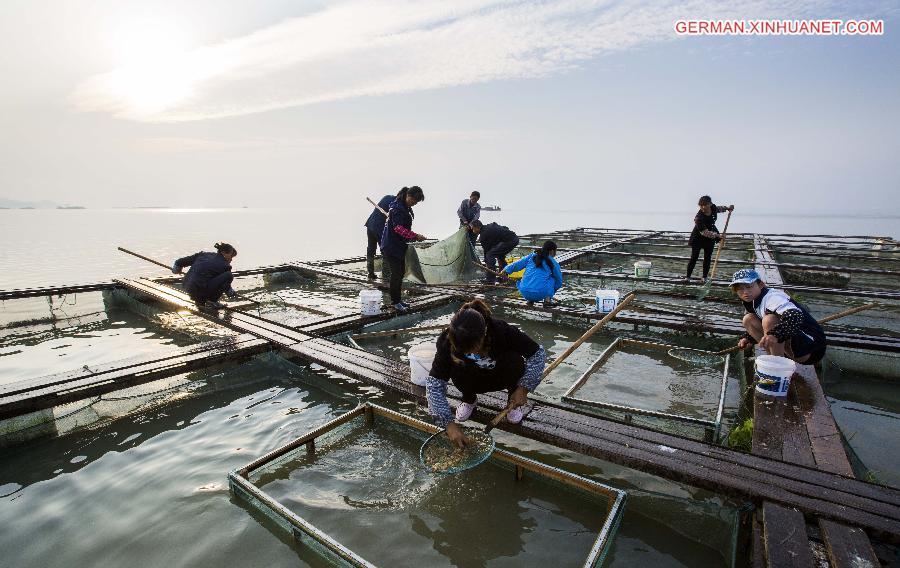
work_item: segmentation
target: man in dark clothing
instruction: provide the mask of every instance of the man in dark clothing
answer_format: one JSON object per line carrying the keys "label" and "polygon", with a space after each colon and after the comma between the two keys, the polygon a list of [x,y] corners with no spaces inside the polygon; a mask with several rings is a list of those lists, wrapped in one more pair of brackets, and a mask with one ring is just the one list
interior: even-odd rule
{"label": "man in dark clothing", "polygon": [[457,211],[457,215],[460,221],[460,227],[467,227],[467,235],[474,248],[477,236],[471,229],[471,222],[479,220],[480,216],[481,207],[478,203],[480,196],[480,192],[474,190],[468,199],[463,200]]}
{"label": "man in dark clothing", "polygon": [[[476,235],[480,235],[480,239],[484,252],[485,264],[491,271],[496,271],[498,265],[501,272],[506,266],[506,257],[519,243],[519,238],[515,233],[506,227],[493,222],[485,225],[476,220],[471,223],[472,230]],[[486,277],[486,283],[494,283],[496,279],[494,274],[488,273]]]}
{"label": "man in dark clothing", "polygon": [[[377,278],[374,269],[374,259],[378,244],[382,235],[386,219],[385,215],[377,208],[374,208],[364,225],[366,229],[368,241],[366,255],[368,278],[372,280]],[[390,205],[395,198],[395,195],[386,195],[378,202],[378,206],[385,211],[389,210]],[[389,277],[390,271],[389,263],[385,262],[383,272],[386,277]]]}
{"label": "man in dark clothing", "polygon": [[228,244],[216,243],[215,247],[218,252],[199,252],[186,257],[180,258],[173,263],[172,272],[178,274],[187,266],[191,266],[182,283],[182,287],[197,305],[203,307],[208,303],[209,307],[219,308],[224,306],[217,301],[226,293],[231,299],[237,295],[231,286],[234,277],[231,271],[231,261],[236,255],[236,249]]}

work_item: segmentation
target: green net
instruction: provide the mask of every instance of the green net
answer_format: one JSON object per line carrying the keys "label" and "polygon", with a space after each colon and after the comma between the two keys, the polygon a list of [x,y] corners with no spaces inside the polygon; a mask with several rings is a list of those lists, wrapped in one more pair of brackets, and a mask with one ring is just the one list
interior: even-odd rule
{"label": "green net", "polygon": [[478,275],[473,263],[474,256],[465,228],[461,228],[455,233],[449,237],[424,248],[410,246],[407,250],[405,279],[424,284],[442,284],[471,279]]}
{"label": "green net", "polygon": [[449,438],[446,430],[442,430],[429,438],[422,446],[420,452],[420,461],[432,471],[438,473],[456,473],[477,466],[489,458],[495,446],[495,442],[491,435],[479,428],[464,427],[463,432],[469,442],[464,449],[459,449]]}

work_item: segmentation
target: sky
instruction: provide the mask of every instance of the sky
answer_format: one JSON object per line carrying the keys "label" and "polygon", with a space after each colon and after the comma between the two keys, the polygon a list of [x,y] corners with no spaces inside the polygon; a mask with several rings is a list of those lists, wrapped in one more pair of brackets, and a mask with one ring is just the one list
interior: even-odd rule
{"label": "sky", "polygon": [[[356,206],[365,195],[377,197],[411,184],[424,188],[427,203],[450,209],[475,188],[485,203],[526,210],[689,211],[702,193],[752,212],[899,214],[900,166],[900,6],[895,2],[844,2],[785,0],[663,2],[464,0],[298,2],[283,0],[3,0],[0,4],[0,198],[49,201],[87,206],[257,207]],[[884,36],[706,37],[676,35],[673,23],[680,19],[882,19]]]}

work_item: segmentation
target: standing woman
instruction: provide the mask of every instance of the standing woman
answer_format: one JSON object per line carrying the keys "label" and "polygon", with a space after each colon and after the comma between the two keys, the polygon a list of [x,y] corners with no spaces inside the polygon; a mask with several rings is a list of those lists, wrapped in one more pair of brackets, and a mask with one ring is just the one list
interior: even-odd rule
{"label": "standing woman", "polygon": [[231,271],[231,262],[238,252],[232,245],[225,243],[216,243],[214,246],[217,252],[199,252],[175,261],[172,268],[172,273],[179,274],[185,266],[191,266],[182,283],[183,288],[199,307],[221,308],[225,306],[217,301],[223,294],[227,294],[231,299],[237,295],[231,286],[234,277]]}
{"label": "standing woman", "polygon": [[402,301],[401,292],[402,282],[405,271],[405,257],[409,242],[425,240],[425,236],[412,232],[411,227],[414,216],[412,209],[416,204],[424,200],[424,193],[419,186],[403,187],[390,205],[388,217],[383,230],[380,243],[382,255],[390,268],[390,300],[392,305],[397,311],[401,312],[409,310],[409,305]]}
{"label": "standing woman", "polygon": [[701,249],[704,251],[703,270],[703,279],[708,278],[714,245],[720,240],[719,232],[715,225],[718,213],[734,210],[734,206],[717,206],[713,204],[710,196],[704,195],[698,200],[699,209],[694,219],[694,227],[689,239],[689,244],[692,250],[687,269],[686,282],[690,280]]}
{"label": "standing woman", "polygon": [[[384,215],[381,210],[387,211],[395,198],[395,195],[385,195],[378,203],[377,207],[373,209],[364,226],[366,227],[368,245],[367,246],[366,257],[368,277],[371,281],[377,279],[374,269],[374,262],[376,250],[382,234],[386,220]],[[387,273],[389,269],[382,271]]]}
{"label": "standing woman", "polygon": [[[481,300],[476,299],[463,305],[436,341],[437,352],[426,382],[426,392],[429,410],[438,426],[445,427],[449,438],[459,447],[466,446],[466,439],[459,424],[469,419],[476,407],[477,394],[506,390],[508,394],[508,403],[516,406],[506,416],[507,421],[514,424],[520,423],[524,415],[520,407],[527,403],[527,395],[535,390],[540,383],[546,360],[545,350],[516,327],[504,321],[493,318],[490,308]],[[447,392],[449,380],[462,394],[462,401],[453,413],[448,405]]]}
{"label": "standing woman", "polygon": [[505,267],[503,271],[508,275],[525,268],[525,272],[517,286],[520,293],[530,306],[536,301],[543,301],[545,307],[551,307],[553,303],[553,297],[562,285],[562,275],[560,267],[555,258],[557,247],[554,241],[548,240],[535,252]]}

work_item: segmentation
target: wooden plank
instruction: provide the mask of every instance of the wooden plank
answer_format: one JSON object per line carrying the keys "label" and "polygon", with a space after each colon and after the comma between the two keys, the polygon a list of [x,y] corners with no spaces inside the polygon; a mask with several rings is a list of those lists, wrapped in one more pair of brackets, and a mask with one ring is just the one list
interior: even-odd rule
{"label": "wooden plank", "polygon": [[100,395],[130,387],[228,362],[243,360],[271,349],[271,343],[255,338],[248,341],[243,341],[237,346],[218,347],[207,351],[193,351],[182,355],[135,365],[129,364],[117,369],[108,369],[100,373],[85,370],[80,377],[77,372],[64,374],[60,379],[48,378],[48,384],[42,385],[27,380],[27,385],[4,385],[10,388],[8,393],[0,397],[0,420]]}
{"label": "wooden plank", "polygon": [[831,568],[878,568],[880,564],[865,532],[860,529],[823,519],[819,519],[818,523],[821,530]]}
{"label": "wooden plank", "polygon": [[365,316],[358,314],[352,314],[319,320],[297,326],[297,329],[306,333],[312,333],[320,335],[330,335],[358,329],[365,325],[394,318],[400,315],[425,311],[448,304],[456,300],[457,298],[439,293],[416,297],[409,302],[410,309],[402,314],[390,309],[374,316]]}
{"label": "wooden plank", "polygon": [[[868,297],[889,300],[895,300],[900,299],[900,291],[884,289],[864,289],[860,288],[852,289],[848,288],[844,289],[829,288],[794,284],[785,284],[778,286],[783,289],[799,292],[827,295],[839,295],[845,297]],[[685,286],[684,281],[679,277],[672,277],[652,276],[644,278],[637,278],[629,274],[611,274],[594,271],[567,269],[563,269],[563,275],[591,278],[600,278],[612,280],[629,280],[638,283],[666,284],[676,286]],[[728,288],[731,280],[714,280],[712,286],[719,289]]]}
{"label": "wooden plank", "polygon": [[[900,507],[890,501],[900,501],[900,492],[880,487],[874,488],[833,475],[682,439],[661,435],[666,439],[691,451],[681,450],[644,439],[659,434],[555,408],[536,405],[530,416],[538,416],[515,428],[517,432],[604,458],[699,486],[760,500],[766,497],[817,514],[864,526],[879,534],[900,535]],[[382,369],[374,368],[372,355],[346,346],[338,346],[319,337],[292,345],[288,349],[326,367],[419,400],[424,394],[423,389]],[[758,469],[744,462],[756,460]],[[869,491],[877,495],[875,499],[869,497]],[[809,482],[817,477],[820,484]]]}
{"label": "wooden plank", "polygon": [[219,351],[237,351],[244,348],[249,342],[258,343],[258,339],[250,334],[244,334],[227,339],[206,342],[184,348],[177,353],[153,359],[136,358],[114,361],[95,366],[91,368],[86,365],[79,369],[0,385],[0,397],[10,396],[27,392],[31,390],[45,388],[91,377],[96,377],[108,373],[117,373],[140,367],[145,367],[149,365],[163,365],[180,358],[211,353]]}
{"label": "wooden plank", "polygon": [[55,296],[110,290],[116,287],[115,282],[104,282],[91,284],[64,286],[56,286],[33,288],[12,289],[0,291],[0,301],[35,297],[50,296],[57,295]]}
{"label": "wooden plank", "polygon": [[763,535],[764,531],[763,527],[761,510],[753,512],[751,523],[752,568],[766,568],[765,543]]}
{"label": "wooden plank", "polygon": [[[900,271],[888,269],[799,263],[779,262],[772,255],[767,259],[756,256],[755,265],[758,271],[763,267],[784,268],[803,270],[837,271],[849,273],[877,274],[884,275],[900,276]],[[667,260],[683,262],[689,261],[690,256],[655,253],[631,252],[623,251],[600,250],[583,251],[587,255],[634,257]],[[747,266],[749,261],[743,260],[721,258],[718,263],[740,266]],[[556,249],[561,252],[582,251],[585,249],[560,248]],[[766,244],[766,251],[770,252]],[[757,249],[757,253],[763,252]],[[770,281],[763,278],[766,282]]]}
{"label": "wooden plank", "polygon": [[764,543],[768,567],[779,567],[814,568],[814,561],[806,531],[806,525],[803,515],[798,511],[780,506],[774,503],[766,502],[763,506]]}
{"label": "wooden plank", "polygon": [[853,477],[854,473],[844,448],[842,438],[814,368],[809,365],[798,365],[798,369],[791,381],[791,390],[795,392],[799,403],[802,420],[806,427],[816,467],[822,470]]}
{"label": "wooden plank", "polygon": [[801,414],[795,384],[792,380],[788,395],[784,397],[775,397],[760,395],[754,396],[754,425],[752,443],[752,454],[806,466],[815,467],[816,464],[806,427]]}
{"label": "wooden plank", "polygon": [[780,287],[784,287],[784,281],[777,263],[773,252],[769,247],[765,239],[762,235],[754,235],[755,268],[767,285]]}

